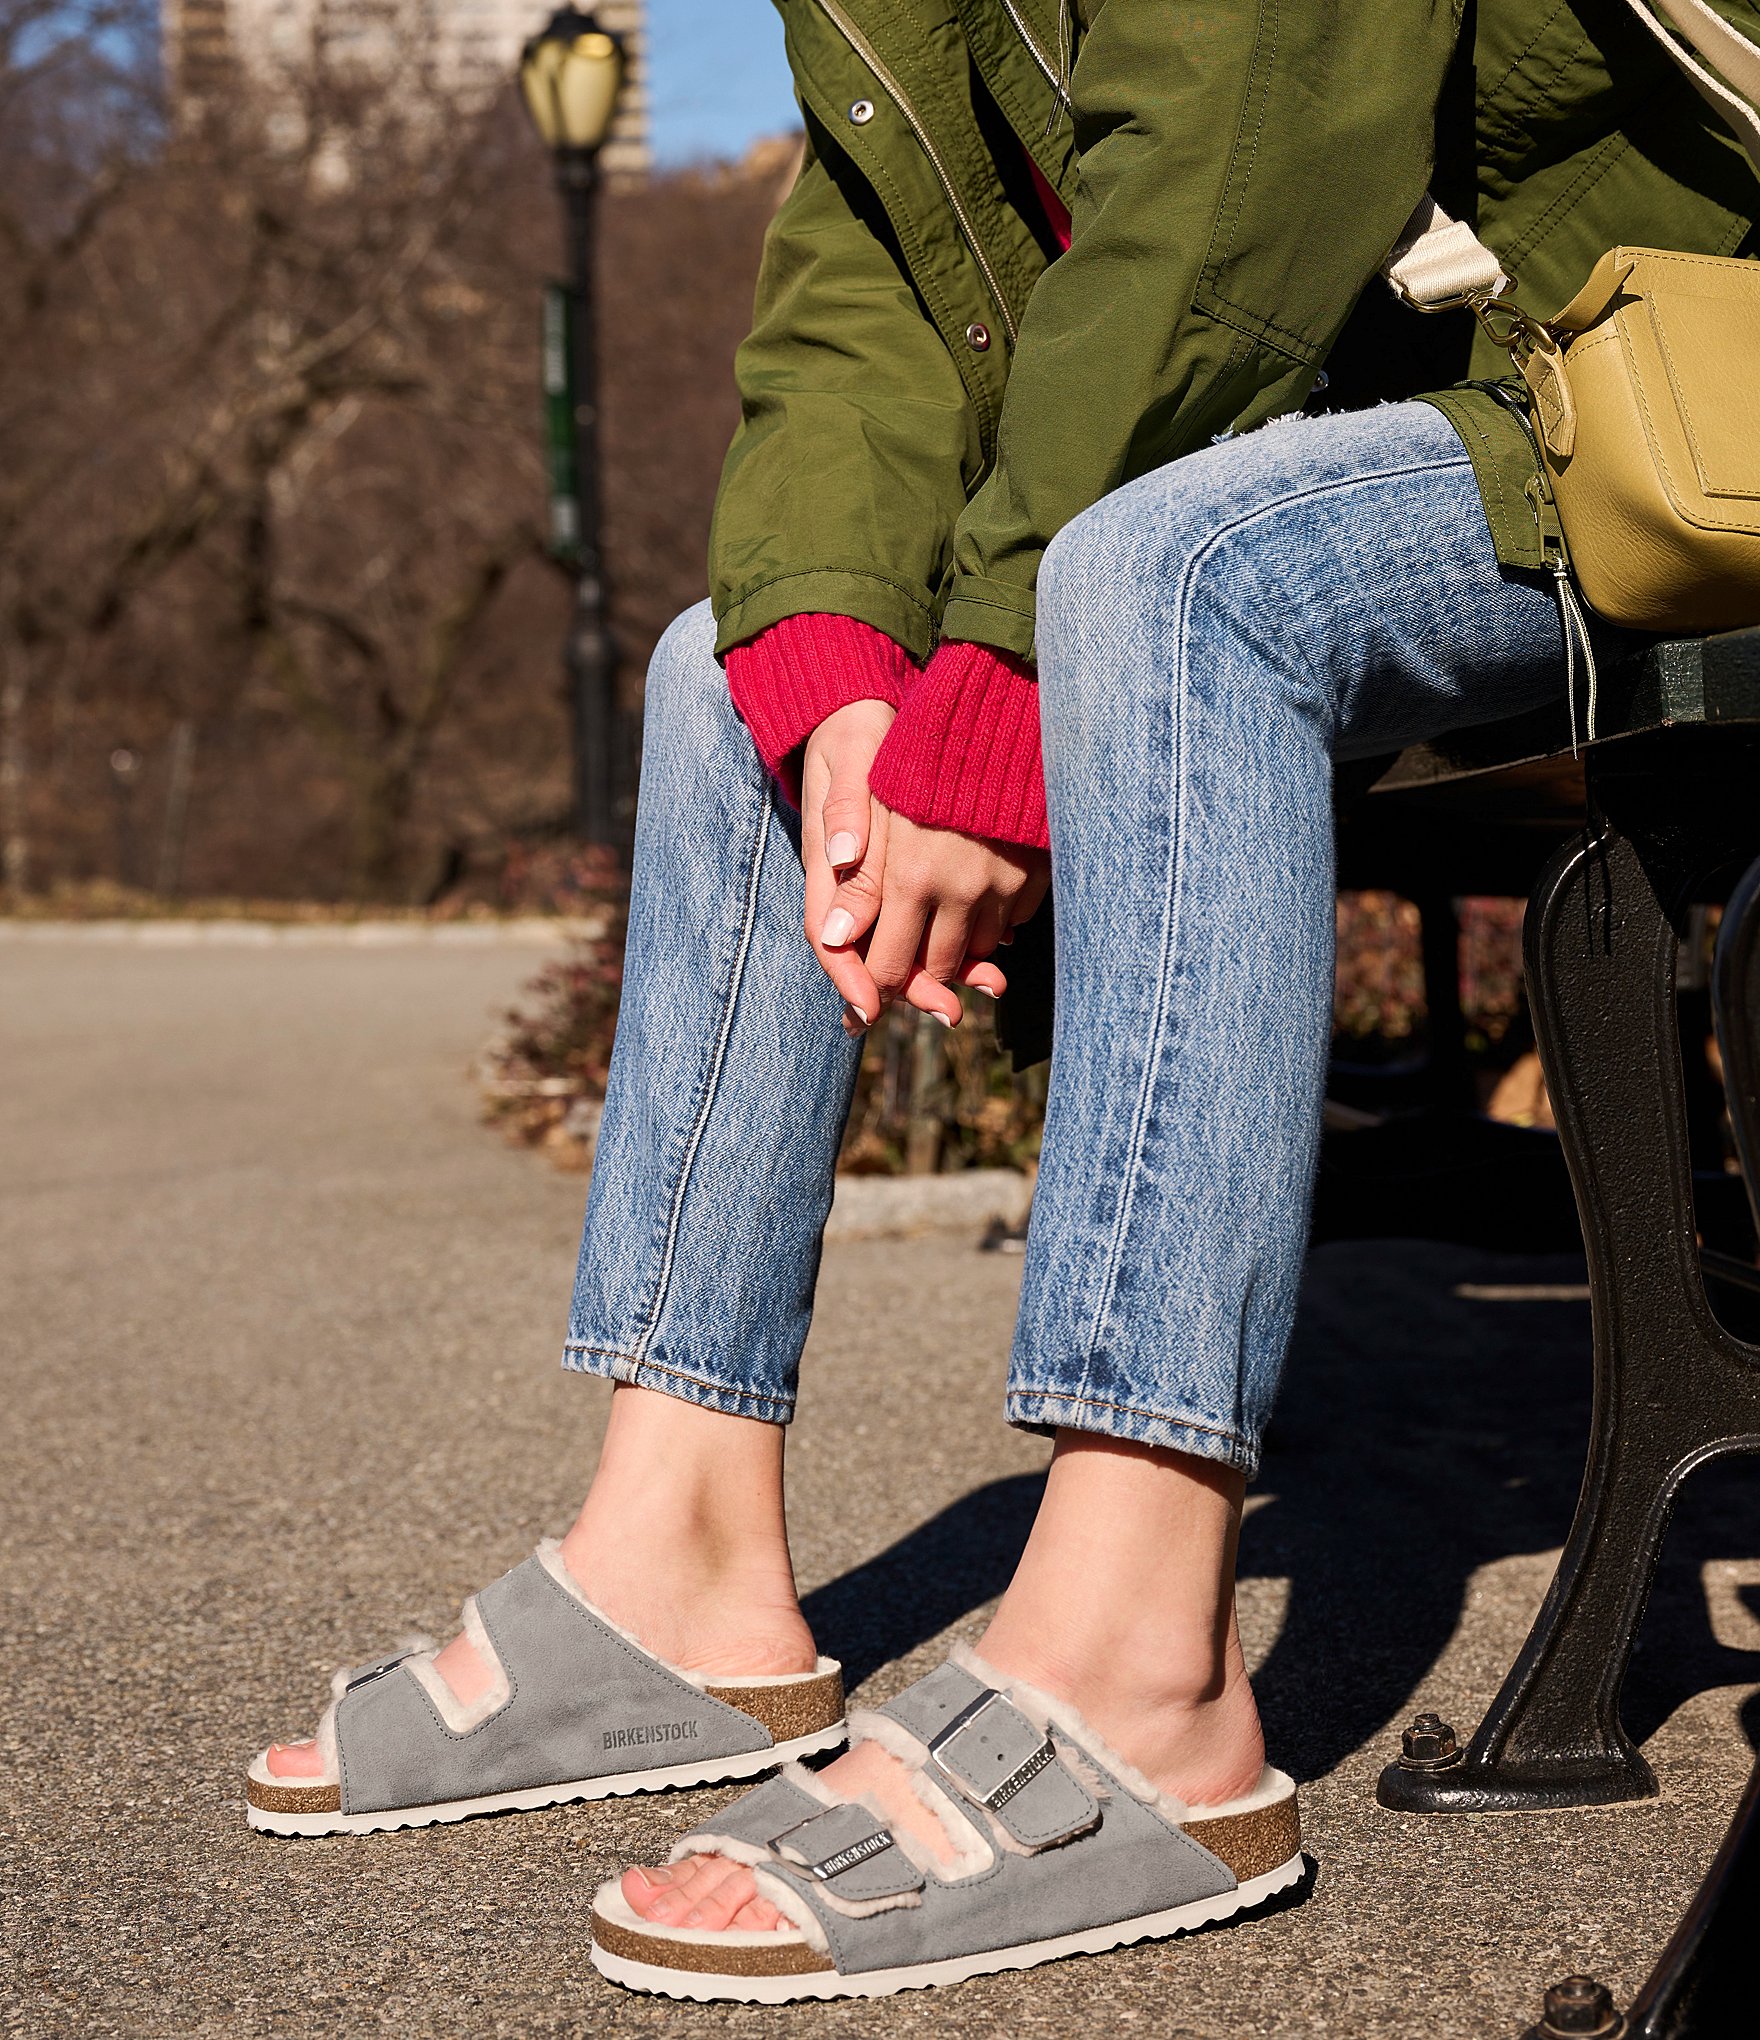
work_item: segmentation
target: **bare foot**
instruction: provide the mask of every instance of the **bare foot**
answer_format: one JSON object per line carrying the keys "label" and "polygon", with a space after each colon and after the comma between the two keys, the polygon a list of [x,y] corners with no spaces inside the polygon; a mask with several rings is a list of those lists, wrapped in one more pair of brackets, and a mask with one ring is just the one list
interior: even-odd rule
{"label": "bare foot", "polygon": [[[1191,1808],[1222,1805],[1255,1789],[1265,1764],[1263,1738],[1234,1620],[1233,1572],[1242,1481],[1227,1468],[1170,1452],[1064,1432],[1028,1548],[979,1650],[988,1663],[1074,1707],[1100,1737],[1162,1790]],[[749,1869],[706,1855],[665,1870],[630,1870],[622,1880],[623,1896],[639,1915],[665,1924],[710,1929],[776,1927],[782,1916],[758,1895]],[[874,1745],[862,1743],[820,1774],[849,1798],[869,1791],[893,1824],[920,1836],[943,1861],[948,1843],[895,1760]]]}
{"label": "bare foot", "polygon": [[[773,1904],[759,1896],[750,1870],[716,1855],[691,1856],[673,1867],[633,1868],[622,1874],[622,1893],[638,1915],[668,1925],[719,1930],[729,1927],[765,1931],[786,1923]],[[818,1773],[828,1787],[850,1800],[869,1793],[884,1812],[888,1825],[921,1841],[938,1860],[947,1861],[950,1850],[942,1828],[912,1789],[905,1768],[875,1743],[859,1743]]]}
{"label": "bare foot", "polygon": [[[618,1386],[598,1471],[578,1519],[560,1545],[564,1563],[587,1599],[656,1655],[685,1671],[736,1678],[811,1672],[817,1661],[814,1641],[799,1608],[787,1545],[782,1502],[782,1435],[779,1427],[713,1412],[656,1392]],[[437,1653],[435,1669],[466,1706],[491,1687],[495,1672],[462,1633]],[[273,1775],[293,1779],[322,1777],[323,1759],[315,1740],[269,1746],[268,1767]]]}

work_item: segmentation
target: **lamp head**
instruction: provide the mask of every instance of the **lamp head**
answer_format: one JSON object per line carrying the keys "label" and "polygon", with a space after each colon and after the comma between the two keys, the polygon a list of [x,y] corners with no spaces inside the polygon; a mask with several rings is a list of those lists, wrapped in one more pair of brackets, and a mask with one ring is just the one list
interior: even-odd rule
{"label": "lamp head", "polygon": [[601,27],[592,13],[568,4],[558,9],[546,26],[525,43],[520,60],[520,82],[526,106],[541,137],[551,149],[589,151],[599,149],[609,131],[625,73],[625,55],[621,38]]}

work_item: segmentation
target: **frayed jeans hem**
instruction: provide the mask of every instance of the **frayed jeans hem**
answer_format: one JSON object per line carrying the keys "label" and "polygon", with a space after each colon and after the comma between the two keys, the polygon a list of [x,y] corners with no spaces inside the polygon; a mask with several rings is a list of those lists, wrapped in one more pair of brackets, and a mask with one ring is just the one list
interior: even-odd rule
{"label": "frayed jeans hem", "polygon": [[565,1370],[663,1392],[705,1408],[777,1424],[789,1424],[794,1414],[794,1400],[767,1395],[718,1382],[648,1359],[641,1359],[620,1350],[599,1348],[570,1340],[565,1347],[561,1364]]}
{"label": "frayed jeans hem", "polygon": [[1063,1429],[1097,1433],[1215,1461],[1251,1475],[1257,1471],[1259,1446],[1234,1430],[1148,1410],[1135,1405],[1046,1389],[1012,1389],[1006,1400],[1006,1420],[1016,1428],[1047,1434]]}

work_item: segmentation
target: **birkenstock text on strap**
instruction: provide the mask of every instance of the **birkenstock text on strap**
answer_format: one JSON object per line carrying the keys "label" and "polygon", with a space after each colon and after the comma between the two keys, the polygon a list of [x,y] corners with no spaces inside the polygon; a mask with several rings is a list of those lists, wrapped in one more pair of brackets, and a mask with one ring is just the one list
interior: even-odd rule
{"label": "birkenstock text on strap", "polygon": [[1090,1829],[1099,1817],[1098,1803],[1061,1761],[1052,1735],[1042,1732],[1003,1695],[991,1688],[974,1697],[927,1744],[929,1763],[962,1795],[993,1818],[1016,1843],[1030,1850],[1052,1847]]}
{"label": "birkenstock text on strap", "polygon": [[1061,1760],[1050,1732],[1037,1727],[1008,1697],[955,1663],[948,1663],[878,1710],[924,1744],[930,1774],[952,1786],[957,1797],[987,1813],[1011,1842],[1029,1852],[1055,1846],[1091,1828],[1099,1817],[1099,1803]]}
{"label": "birkenstock text on strap", "polygon": [[921,1891],[925,1884],[924,1873],[902,1852],[891,1832],[865,1807],[854,1803],[826,1808],[771,1839],[770,1848],[781,1861],[797,1866],[816,1882],[844,1902],[859,1905]]}

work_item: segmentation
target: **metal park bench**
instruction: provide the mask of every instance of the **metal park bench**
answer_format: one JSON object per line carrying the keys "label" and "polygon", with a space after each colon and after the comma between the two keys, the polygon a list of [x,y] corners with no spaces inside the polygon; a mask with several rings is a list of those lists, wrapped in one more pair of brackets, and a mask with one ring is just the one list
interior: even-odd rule
{"label": "metal park bench", "polygon": [[[1587,1256],[1593,1319],[1593,1404],[1587,1466],[1567,1545],[1530,1635],[1484,1718],[1464,1746],[1433,1716],[1414,1726],[1377,1788],[1384,1806],[1433,1814],[1536,1810],[1624,1802],[1655,1793],[1658,1781],[1620,1722],[1620,1694],[1675,1497],[1690,1472],[1723,1455],[1760,1450],[1760,1277],[1755,1264],[1755,1208],[1760,1201],[1760,629],[1659,644],[1602,677],[1596,740],[1573,759],[1563,707],[1411,749],[1340,803],[1341,885],[1387,885],[1437,909],[1446,894],[1530,892],[1523,947],[1530,1009]],[[1555,1990],[1537,2034],[1733,2035],[1731,1991],[1747,1961],[1744,1914],[1760,1892],[1760,1787],[1751,1787],[1711,1877],[1626,2024],[1587,1986]],[[1692,908],[1723,904],[1709,995],[1741,1178],[1705,1151],[1709,1075],[1683,1052],[1675,963]],[[1509,1145],[1505,1128],[1460,1148],[1466,1176],[1520,1159],[1533,1181],[1497,1204],[1544,1224],[1556,1210],[1558,1180],[1549,1142]],[[1459,1098],[1460,1061],[1446,1049],[1454,975],[1450,922],[1426,944],[1444,1049],[1432,1073],[1431,1124]],[[1322,1182],[1320,1221],[1362,1231],[1374,1184],[1348,1172]]]}

